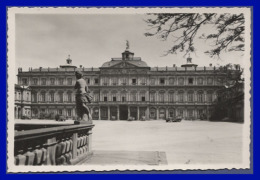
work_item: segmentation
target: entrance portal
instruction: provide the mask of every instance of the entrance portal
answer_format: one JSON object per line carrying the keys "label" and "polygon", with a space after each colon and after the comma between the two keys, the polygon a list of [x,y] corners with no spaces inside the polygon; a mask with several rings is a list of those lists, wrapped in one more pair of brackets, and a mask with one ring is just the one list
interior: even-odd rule
{"label": "entrance portal", "polygon": [[127,120],[128,118],[128,107],[126,106],[120,106],[120,120]]}

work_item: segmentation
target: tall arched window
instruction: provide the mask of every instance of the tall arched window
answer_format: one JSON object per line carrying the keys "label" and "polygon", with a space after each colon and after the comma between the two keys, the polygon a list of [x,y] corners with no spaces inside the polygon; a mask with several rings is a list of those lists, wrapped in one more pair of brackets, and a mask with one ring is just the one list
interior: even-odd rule
{"label": "tall arched window", "polygon": [[174,93],[175,92],[171,91],[169,93],[169,102],[174,102]]}
{"label": "tall arched window", "polygon": [[160,91],[159,94],[159,102],[164,102],[164,96],[165,92],[164,91]]}
{"label": "tall arched window", "polygon": [[193,91],[189,91],[188,94],[188,102],[193,102],[194,98],[194,96],[193,98],[194,94]]}
{"label": "tall arched window", "polygon": [[63,102],[63,92],[59,92],[58,94],[59,100],[59,102]]}
{"label": "tall arched window", "polygon": [[37,102],[37,93],[36,92],[32,92],[32,94],[31,92],[32,102]]}
{"label": "tall arched window", "polygon": [[98,102],[99,100],[99,93],[100,92],[96,91],[95,90],[93,100],[94,102]]}
{"label": "tall arched window", "polygon": [[113,77],[112,80],[112,85],[117,85],[118,83],[118,81],[116,77]]}
{"label": "tall arched window", "polygon": [[197,96],[197,101],[199,102],[203,102],[203,91],[198,91]]}
{"label": "tall arched window", "polygon": [[54,91],[51,91],[50,94],[50,102],[54,102]]}
{"label": "tall arched window", "polygon": [[213,100],[213,95],[212,91],[208,91],[207,94],[207,100],[208,102],[212,102]]}
{"label": "tall arched window", "polygon": [[151,102],[155,102],[155,92],[153,90],[150,94],[150,100]]}
{"label": "tall arched window", "polygon": [[72,92],[69,91],[67,94],[68,100],[68,102],[72,102]]}
{"label": "tall arched window", "polygon": [[44,102],[46,101],[46,92],[42,91],[44,92],[41,92],[41,101]]}
{"label": "tall arched window", "polygon": [[112,91],[112,101],[116,102],[117,100],[117,91]]}
{"label": "tall arched window", "polygon": [[131,94],[131,101],[137,101],[137,96],[136,91],[132,91]]}
{"label": "tall arched window", "polygon": [[178,94],[178,101],[180,102],[184,102],[184,92],[183,91],[179,91]]}
{"label": "tall arched window", "polygon": [[141,101],[144,101],[142,102],[146,101],[145,94],[147,93],[145,91],[141,91],[140,94]]}

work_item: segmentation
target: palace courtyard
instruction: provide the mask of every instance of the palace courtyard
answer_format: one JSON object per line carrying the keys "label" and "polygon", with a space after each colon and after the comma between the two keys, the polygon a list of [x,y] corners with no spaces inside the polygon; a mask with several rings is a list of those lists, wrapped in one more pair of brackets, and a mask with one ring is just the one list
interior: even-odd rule
{"label": "palace courtyard", "polygon": [[120,152],[141,152],[152,151],[165,152],[168,165],[169,164],[212,164],[219,163],[232,164],[241,163],[242,159],[242,134],[243,124],[224,122],[194,121],[187,121],[167,123],[163,120],[149,121],[104,121],[96,120],[94,122],[95,126],[93,130],[93,140],[92,144],[94,152],[103,152],[101,151],[114,152],[120,154]]}

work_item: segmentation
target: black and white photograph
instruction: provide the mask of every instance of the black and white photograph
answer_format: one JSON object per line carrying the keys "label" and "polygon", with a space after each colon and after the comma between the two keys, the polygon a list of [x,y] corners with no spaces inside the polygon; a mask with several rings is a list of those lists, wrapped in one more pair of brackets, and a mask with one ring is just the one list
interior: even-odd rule
{"label": "black and white photograph", "polygon": [[204,170],[239,169],[250,169],[250,163],[251,87],[251,8],[225,8],[82,8],[58,7],[54,8],[24,7],[11,7],[7,9],[8,55],[8,131],[8,157],[7,162],[8,172],[53,172],[133,170]]}

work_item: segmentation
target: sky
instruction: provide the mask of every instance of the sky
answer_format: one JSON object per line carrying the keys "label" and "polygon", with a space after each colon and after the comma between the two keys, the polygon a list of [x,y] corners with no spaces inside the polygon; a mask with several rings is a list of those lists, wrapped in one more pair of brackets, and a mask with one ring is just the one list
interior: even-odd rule
{"label": "sky", "polygon": [[[144,20],[148,15],[134,14],[125,15],[117,14],[55,14],[16,14],[15,29],[15,54],[16,68],[21,67],[26,71],[30,67],[34,68],[45,67],[60,67],[58,66],[64,64],[69,54],[73,64],[77,66],[81,65],[84,67],[100,67],[105,62],[110,60],[114,57],[121,57],[121,53],[126,49],[126,40],[128,40],[130,45],[130,50],[135,53],[135,57],[140,57],[151,67],[160,66],[158,67],[173,66],[174,63],[178,66],[185,63],[187,57],[183,57],[184,53],[172,54],[163,57],[164,52],[173,45],[172,40],[162,41],[156,37],[145,37],[144,34],[149,28]],[[196,54],[191,54],[192,62],[201,66],[207,66],[211,63],[214,65],[223,65],[229,63],[243,64],[243,56],[239,53],[225,53],[221,54],[220,59],[214,59],[203,53],[210,48],[209,44],[203,40],[196,39],[195,44]],[[200,31],[208,33],[214,29],[210,27],[206,27]]]}

